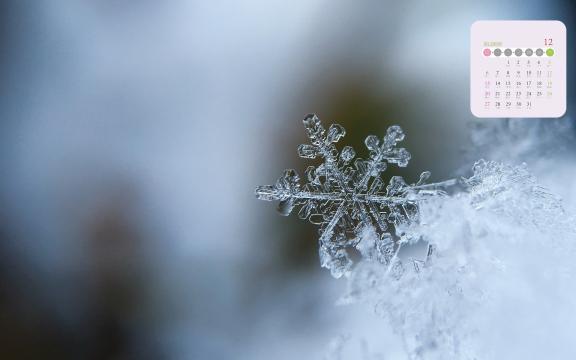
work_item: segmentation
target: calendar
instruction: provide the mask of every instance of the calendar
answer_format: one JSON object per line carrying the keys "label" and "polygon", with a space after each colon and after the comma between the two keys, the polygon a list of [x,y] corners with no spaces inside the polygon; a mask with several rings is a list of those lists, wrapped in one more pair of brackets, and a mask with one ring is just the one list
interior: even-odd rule
{"label": "calendar", "polygon": [[566,111],[566,28],[561,21],[477,21],[471,26],[470,82],[470,104],[473,115],[480,118],[513,118],[520,117],[557,118],[563,116]]}

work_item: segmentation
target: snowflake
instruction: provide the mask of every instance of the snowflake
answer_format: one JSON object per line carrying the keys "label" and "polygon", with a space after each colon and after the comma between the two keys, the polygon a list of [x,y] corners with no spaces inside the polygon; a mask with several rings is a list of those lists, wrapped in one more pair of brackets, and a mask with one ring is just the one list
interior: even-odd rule
{"label": "snowflake", "polygon": [[[299,176],[294,169],[287,169],[274,185],[258,186],[255,191],[257,199],[270,201],[279,200],[278,211],[286,217],[297,207],[299,217],[320,226],[319,252],[321,265],[326,268],[337,278],[349,272],[352,266],[350,250],[355,248],[366,258],[387,265],[391,271],[397,271],[399,266],[398,252],[403,244],[412,244],[421,240],[419,234],[410,231],[410,225],[418,221],[419,203],[429,198],[446,194],[443,188],[454,184],[455,180],[426,184],[431,172],[423,172],[416,184],[407,184],[401,176],[392,176],[386,186],[381,176],[390,163],[405,168],[412,157],[407,150],[396,146],[405,138],[402,129],[397,125],[389,127],[382,141],[375,135],[366,136],[365,144],[369,151],[368,159],[359,158],[352,147],[346,145],[339,153],[335,145],[345,134],[345,128],[335,123],[326,130],[316,115],[308,114],[303,121],[310,143],[300,145],[297,150],[300,157],[310,159],[322,158],[323,162],[317,166],[309,166],[305,172],[305,184],[301,185]],[[366,237],[374,240],[374,236],[365,236],[367,232],[377,235],[377,241],[363,241]]]}

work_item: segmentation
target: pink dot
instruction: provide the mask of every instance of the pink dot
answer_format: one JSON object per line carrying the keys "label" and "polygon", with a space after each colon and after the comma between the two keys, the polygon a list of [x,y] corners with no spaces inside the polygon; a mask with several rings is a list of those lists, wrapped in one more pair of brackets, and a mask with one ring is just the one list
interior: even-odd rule
{"label": "pink dot", "polygon": [[486,47],[483,51],[484,56],[490,56],[491,54],[491,50],[487,48]]}

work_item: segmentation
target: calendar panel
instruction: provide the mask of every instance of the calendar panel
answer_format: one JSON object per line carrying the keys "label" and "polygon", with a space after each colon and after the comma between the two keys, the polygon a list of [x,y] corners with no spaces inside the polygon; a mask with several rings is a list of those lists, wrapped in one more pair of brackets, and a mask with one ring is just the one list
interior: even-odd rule
{"label": "calendar panel", "polygon": [[471,73],[470,104],[473,115],[483,118],[508,117],[542,117],[555,118],[563,116],[566,110],[566,28],[561,21],[476,21],[471,28]]}

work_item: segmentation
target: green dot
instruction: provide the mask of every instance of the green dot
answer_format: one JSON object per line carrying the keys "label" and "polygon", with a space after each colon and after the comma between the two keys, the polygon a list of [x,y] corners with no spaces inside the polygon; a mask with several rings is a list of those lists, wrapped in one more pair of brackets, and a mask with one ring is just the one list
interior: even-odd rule
{"label": "green dot", "polygon": [[554,50],[551,48],[550,48],[546,50],[546,55],[550,57],[554,55]]}

